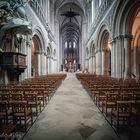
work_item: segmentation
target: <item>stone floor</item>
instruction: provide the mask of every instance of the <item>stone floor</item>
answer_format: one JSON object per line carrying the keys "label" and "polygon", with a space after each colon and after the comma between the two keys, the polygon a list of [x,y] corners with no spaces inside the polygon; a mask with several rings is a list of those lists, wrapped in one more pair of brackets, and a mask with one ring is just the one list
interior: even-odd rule
{"label": "stone floor", "polygon": [[67,74],[67,77],[63,82],[52,98],[49,103],[37,119],[36,121],[29,131],[22,140],[76,140],[119,140],[119,139],[111,127],[106,121],[103,116],[98,109],[94,104],[92,100],[80,83],[73,74]]}

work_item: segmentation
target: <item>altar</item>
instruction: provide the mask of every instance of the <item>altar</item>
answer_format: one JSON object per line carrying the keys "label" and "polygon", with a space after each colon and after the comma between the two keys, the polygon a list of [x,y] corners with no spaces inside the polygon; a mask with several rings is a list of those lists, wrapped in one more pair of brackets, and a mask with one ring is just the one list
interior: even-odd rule
{"label": "altar", "polygon": [[64,68],[66,72],[75,72],[76,70],[76,59],[72,58],[70,59],[65,59],[64,62]]}

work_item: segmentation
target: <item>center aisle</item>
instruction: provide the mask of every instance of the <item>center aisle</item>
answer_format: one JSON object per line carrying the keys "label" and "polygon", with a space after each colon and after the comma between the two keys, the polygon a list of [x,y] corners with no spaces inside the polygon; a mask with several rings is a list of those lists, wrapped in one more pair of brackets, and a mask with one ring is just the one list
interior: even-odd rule
{"label": "center aisle", "polygon": [[26,135],[23,140],[85,140],[83,139],[90,140],[118,140],[118,139],[115,133],[108,123],[106,121],[98,109],[94,104],[92,100],[87,93],[80,83],[76,78],[74,74],[67,74],[67,78],[63,81],[61,86],[58,89],[48,104],[40,115],[35,123]]}

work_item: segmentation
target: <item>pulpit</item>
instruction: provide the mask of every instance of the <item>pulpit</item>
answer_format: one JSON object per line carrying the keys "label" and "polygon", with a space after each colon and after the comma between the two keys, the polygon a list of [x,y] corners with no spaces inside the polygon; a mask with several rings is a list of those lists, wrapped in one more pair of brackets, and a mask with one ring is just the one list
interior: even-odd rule
{"label": "pulpit", "polygon": [[26,55],[21,53],[15,52],[0,52],[0,65],[2,69],[6,69],[17,73],[20,75],[25,70],[27,66],[26,65],[25,58],[26,60]]}

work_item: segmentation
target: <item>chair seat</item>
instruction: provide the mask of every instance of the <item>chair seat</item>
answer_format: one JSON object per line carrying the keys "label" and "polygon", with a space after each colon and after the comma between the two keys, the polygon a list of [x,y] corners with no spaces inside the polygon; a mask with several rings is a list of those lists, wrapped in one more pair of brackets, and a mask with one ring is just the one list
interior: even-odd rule
{"label": "chair seat", "polygon": [[5,112],[3,111],[4,112],[0,112],[0,116],[11,115],[12,113],[12,109],[7,109],[9,110],[5,110]]}
{"label": "chair seat", "polygon": [[132,110],[132,114],[136,114],[139,115],[140,117],[140,112],[137,114],[137,110],[133,108]]}
{"label": "chair seat", "polygon": [[34,101],[32,102],[28,102],[28,105],[37,105],[42,103],[39,101]]}
{"label": "chair seat", "polygon": [[29,109],[26,109],[24,114],[24,111],[22,111],[18,113],[19,112],[15,113],[14,112],[14,116],[21,117],[25,117],[25,114],[27,116],[31,114],[33,112]]}
{"label": "chair seat", "polygon": [[12,124],[4,124],[0,126],[2,127],[1,128],[5,135],[6,134],[8,135],[15,131],[16,127],[16,125]]}
{"label": "chair seat", "polygon": [[129,128],[129,132],[131,132],[132,133],[140,136],[140,126],[133,126]]}
{"label": "chair seat", "polygon": [[112,113],[112,115],[120,117],[129,117],[130,115],[130,113],[128,112],[119,112],[119,115],[117,111],[118,110],[113,110]]}
{"label": "chair seat", "polygon": [[116,103],[114,102],[109,102],[103,101],[102,104],[105,105],[116,105]]}

